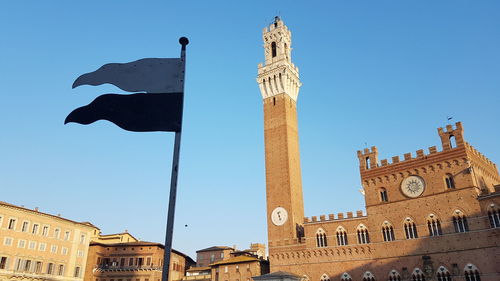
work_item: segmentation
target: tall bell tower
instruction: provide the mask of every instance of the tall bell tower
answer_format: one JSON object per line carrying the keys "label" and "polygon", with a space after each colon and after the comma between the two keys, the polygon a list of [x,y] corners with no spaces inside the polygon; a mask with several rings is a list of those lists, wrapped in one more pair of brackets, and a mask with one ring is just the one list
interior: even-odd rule
{"label": "tall bell tower", "polygon": [[259,64],[257,81],[263,98],[264,112],[265,157],[266,169],[266,186],[268,233],[268,237],[270,248],[278,241],[288,240],[292,242],[303,236],[303,227],[304,211],[299,150],[298,130],[296,105],[300,84],[298,69],[291,61],[291,33],[280,18],[276,17],[274,22],[269,26],[263,29],[263,36],[265,55],[265,64]]}

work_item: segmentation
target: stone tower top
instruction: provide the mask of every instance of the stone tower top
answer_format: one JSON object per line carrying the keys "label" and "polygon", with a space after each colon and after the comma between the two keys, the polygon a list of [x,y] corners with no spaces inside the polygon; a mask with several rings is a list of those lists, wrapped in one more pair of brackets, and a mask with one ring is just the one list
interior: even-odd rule
{"label": "stone tower top", "polygon": [[263,99],[282,94],[286,94],[296,101],[298,96],[299,89],[302,84],[299,79],[299,70],[291,61],[291,33],[285,24],[279,17],[275,17],[274,23],[263,29],[263,38],[265,54],[265,66],[261,62],[258,66],[258,77],[257,79]]}

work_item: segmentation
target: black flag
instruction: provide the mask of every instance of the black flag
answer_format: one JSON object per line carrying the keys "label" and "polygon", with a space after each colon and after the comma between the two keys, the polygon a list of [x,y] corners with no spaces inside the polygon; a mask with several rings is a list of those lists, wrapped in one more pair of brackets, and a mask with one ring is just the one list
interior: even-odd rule
{"label": "black flag", "polygon": [[101,95],[88,105],[76,109],[69,114],[65,120],[65,124],[73,122],[87,125],[99,120],[106,120],[115,124],[125,130],[137,132],[168,131],[179,132],[182,126],[183,93],[155,94],[143,93],[124,95],[116,94],[109,94]]}

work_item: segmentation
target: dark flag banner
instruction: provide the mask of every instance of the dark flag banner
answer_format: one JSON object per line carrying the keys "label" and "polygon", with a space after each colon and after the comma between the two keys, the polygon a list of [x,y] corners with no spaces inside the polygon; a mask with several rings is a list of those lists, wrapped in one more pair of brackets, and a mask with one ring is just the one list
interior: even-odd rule
{"label": "dark flag banner", "polygon": [[174,93],[183,91],[183,84],[181,70],[183,66],[183,61],[179,58],[147,58],[127,63],[113,63],[105,64],[96,71],[84,74],[78,77],[73,84],[73,88],[83,85],[91,85],[95,86],[105,84],[112,84],[125,91],[132,92],[163,93]]}
{"label": "dark flag banner", "polygon": [[72,122],[86,125],[101,120],[107,120],[128,131],[141,132],[166,131],[179,132],[181,129],[182,111],[183,93],[156,94],[142,93],[137,94],[124,95],[114,94],[105,94],[100,96],[88,105],[76,109],[69,114],[65,120],[65,124]]}

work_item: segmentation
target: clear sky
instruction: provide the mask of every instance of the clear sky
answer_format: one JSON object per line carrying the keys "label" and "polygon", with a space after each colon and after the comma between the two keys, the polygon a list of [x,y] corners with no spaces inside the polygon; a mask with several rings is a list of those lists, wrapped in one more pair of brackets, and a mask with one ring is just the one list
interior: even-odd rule
{"label": "clear sky", "polygon": [[163,242],[165,226],[173,140],[173,133],[135,133],[124,131],[104,120],[89,126],[74,124],[63,125],[64,118],[74,108],[87,104],[100,94],[123,92],[112,86],[70,88],[75,78],[108,62],[127,62],[146,57],[178,57],[180,52],[179,36],[189,37],[185,110],[174,247],[194,257],[195,250],[215,245],[235,245],[244,249],[252,242],[266,242],[265,181],[262,102],[256,80],[257,64],[264,60],[261,32],[278,13],[292,32],[292,59],[299,68],[302,82],[298,103],[301,158],[306,216],[363,210],[356,150],[376,144],[380,160],[440,144],[436,128],[447,124],[447,116],[464,123],[465,139],[495,162],[499,164],[500,114],[500,1],[494,1],[207,1],[55,1],[0,1],[0,200],[81,221],[90,221],[106,233],[127,231],[144,240]]}

